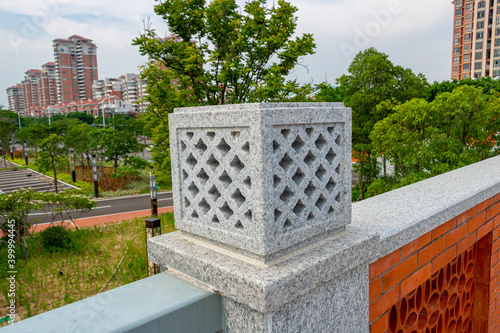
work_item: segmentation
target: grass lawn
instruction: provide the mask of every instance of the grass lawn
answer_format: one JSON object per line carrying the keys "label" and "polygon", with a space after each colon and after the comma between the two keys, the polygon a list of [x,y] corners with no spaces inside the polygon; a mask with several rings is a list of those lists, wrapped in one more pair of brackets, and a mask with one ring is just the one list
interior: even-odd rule
{"label": "grass lawn", "polygon": [[[103,292],[134,281],[147,277],[147,264],[145,238],[144,218],[137,218],[132,220],[104,226],[69,231],[71,240],[69,249],[50,254],[44,252],[33,242],[30,247],[30,257],[26,259],[18,258],[16,264],[17,274],[16,278],[17,286],[16,294],[17,320],[30,317],[82,299],[95,295],[103,288]],[[3,292],[0,296],[0,307],[6,312],[8,287],[7,274],[7,248],[5,243],[0,244],[0,288]],[[175,231],[172,213],[165,213],[160,216],[162,224],[162,234]],[[0,318],[6,315],[2,312]],[[123,262],[118,266],[123,257]],[[0,326],[7,323],[3,322]]]}

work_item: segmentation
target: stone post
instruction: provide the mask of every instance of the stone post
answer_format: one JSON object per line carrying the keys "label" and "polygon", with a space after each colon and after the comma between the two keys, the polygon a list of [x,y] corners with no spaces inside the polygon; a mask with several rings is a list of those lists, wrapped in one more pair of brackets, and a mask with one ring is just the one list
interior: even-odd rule
{"label": "stone post", "polygon": [[185,279],[224,296],[226,332],[360,332],[368,330],[368,261],[372,254],[373,236],[348,227],[351,220],[351,110],[340,103],[297,103],[269,104],[264,103],[177,109],[169,118],[175,217],[177,227],[180,231],[151,239],[148,246],[150,259]]}

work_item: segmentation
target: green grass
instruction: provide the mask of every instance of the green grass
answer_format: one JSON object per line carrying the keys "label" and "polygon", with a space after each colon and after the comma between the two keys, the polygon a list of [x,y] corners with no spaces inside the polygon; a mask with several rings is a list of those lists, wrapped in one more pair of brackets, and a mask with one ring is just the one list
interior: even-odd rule
{"label": "green grass", "polygon": [[[71,241],[70,248],[56,253],[50,254],[43,252],[34,242],[30,244],[30,258],[21,260],[19,253],[16,264],[17,274],[17,292],[16,296],[17,312],[20,319],[27,318],[88,297],[95,295],[105,286],[104,291],[147,277],[147,266],[144,223],[144,218],[137,218],[132,220],[110,225],[77,230],[70,230]],[[0,250],[0,288],[3,292],[0,296],[0,308],[7,309],[7,293],[8,287],[6,278],[7,266],[6,268],[7,249],[5,243],[1,243]],[[173,213],[160,214],[162,229],[162,234],[174,231]],[[118,264],[124,255],[123,261],[117,270]]]}

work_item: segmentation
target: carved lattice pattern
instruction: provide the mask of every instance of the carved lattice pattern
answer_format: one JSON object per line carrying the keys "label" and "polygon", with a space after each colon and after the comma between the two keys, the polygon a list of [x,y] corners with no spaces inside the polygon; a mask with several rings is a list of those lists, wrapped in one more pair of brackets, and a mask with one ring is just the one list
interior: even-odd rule
{"label": "carved lattice pattern", "polygon": [[179,150],[180,154],[182,207],[183,219],[198,223],[210,224],[211,227],[224,229],[230,232],[244,232],[245,228],[249,227],[252,219],[251,170],[249,130],[245,128],[229,129],[217,128],[215,129],[200,129],[180,130],[178,134]]}
{"label": "carved lattice pattern", "polygon": [[281,231],[285,232],[323,222],[340,214],[342,209],[342,169],[343,153],[341,145],[343,138],[343,124],[316,124],[310,127],[298,126],[274,127],[272,133],[274,204],[274,219],[277,225],[282,227]]}
{"label": "carved lattice pattern", "polygon": [[461,332],[472,333],[472,320],[471,311],[474,300],[476,284],[474,273],[477,255],[477,242],[476,244],[449,263],[418,288],[405,297],[391,309],[389,322],[390,332],[397,333],[409,332],[414,333]]}

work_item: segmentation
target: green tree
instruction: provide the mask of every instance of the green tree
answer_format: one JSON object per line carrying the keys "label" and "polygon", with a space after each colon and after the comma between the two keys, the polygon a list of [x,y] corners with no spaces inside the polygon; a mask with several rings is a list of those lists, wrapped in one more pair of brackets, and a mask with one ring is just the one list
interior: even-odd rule
{"label": "green tree", "polygon": [[57,168],[66,165],[67,160],[64,156],[65,151],[63,147],[64,140],[62,137],[52,134],[50,136],[40,141],[39,145],[40,149],[36,161],[37,166],[44,172],[52,170],[54,175],[54,180],[55,192],[58,193],[57,174]]}
{"label": "green tree", "polygon": [[485,94],[482,88],[464,85],[449,92],[441,93],[430,103],[423,99],[415,99],[392,107],[395,112],[375,125],[371,135],[375,149],[383,153],[395,166],[395,176],[399,186],[404,185],[458,168],[493,156],[499,153],[498,148],[494,142],[498,142],[500,130],[500,105],[498,96]]}
{"label": "green tree", "polygon": [[345,93],[345,104],[352,108],[352,119],[353,149],[359,158],[359,163],[356,167],[360,173],[361,198],[363,198],[367,187],[377,173],[372,167],[378,168],[376,162],[371,161],[374,157],[371,143],[370,134],[375,124],[386,117],[392,109],[382,108],[377,109],[377,105],[385,101],[393,101],[404,102],[416,97],[424,97],[426,91],[427,81],[422,74],[416,75],[409,69],[393,65],[386,54],[378,52],[375,48],[370,48],[357,54],[348,70],[349,74],[341,76],[337,81]]}
{"label": "green tree", "polygon": [[207,4],[204,0],[165,0],[155,5],[154,12],[164,19],[173,38],[160,38],[153,29],[147,29],[144,33],[134,40],[133,44],[139,46],[140,54],[150,56],[154,61],[143,68],[142,77],[148,80],[147,90],[148,94],[144,101],[149,103],[148,114],[144,119],[146,123],[145,130],[151,132],[154,143],[153,155],[156,170],[165,170],[168,175],[159,175],[159,180],[166,181],[170,170],[168,140],[168,115],[175,107],[226,104],[267,101],[299,100],[304,98],[313,90],[310,85],[300,86],[296,81],[285,79],[304,56],[312,53],[315,46],[313,38],[310,34],[294,37],[297,21],[296,13],[297,8],[283,0],[278,0],[275,6],[268,7],[265,0],[253,0],[246,2],[242,11],[233,0],[214,0]]}
{"label": "green tree", "polygon": [[16,244],[20,246],[23,250],[23,255],[25,258],[29,257],[29,239],[31,239],[43,249],[33,236],[34,231],[31,227],[38,221],[28,221],[28,214],[33,211],[40,211],[48,216],[52,216],[51,225],[55,220],[64,221],[68,221],[76,226],[74,222],[76,218],[83,215],[97,205],[93,200],[81,195],[79,191],[65,191],[58,193],[45,192],[41,193],[28,189],[21,189],[8,194],[0,194],[0,217],[5,221],[0,226],[0,230],[8,234],[9,230],[9,221],[14,221],[14,237]]}
{"label": "green tree", "polygon": [[5,156],[9,148],[13,135],[15,132],[17,120],[17,116],[13,111],[0,110],[0,150],[5,162]]}
{"label": "green tree", "polygon": [[72,112],[67,115],[67,118],[74,119],[76,119],[83,123],[85,123],[89,125],[92,125],[94,121],[94,117],[92,115],[82,112]]}
{"label": "green tree", "polygon": [[105,148],[103,152],[106,159],[114,162],[114,172],[115,174],[118,166],[118,162],[120,159],[124,159],[130,154],[138,151],[141,146],[133,135],[130,131],[122,131],[108,127],[108,128],[103,129],[103,133],[102,144]]}
{"label": "green tree", "polygon": [[341,86],[334,87],[327,83],[328,82],[324,82],[319,84],[315,87],[318,91],[315,96],[317,102],[344,102],[346,97],[345,92]]}

